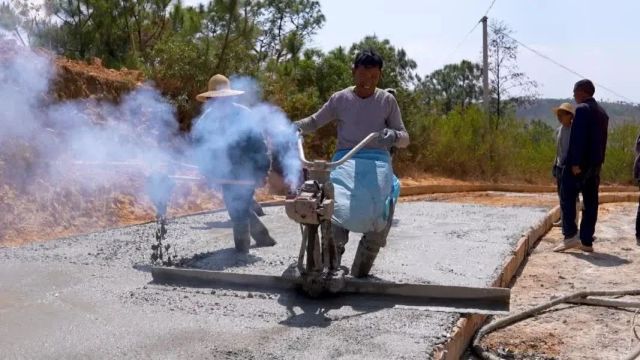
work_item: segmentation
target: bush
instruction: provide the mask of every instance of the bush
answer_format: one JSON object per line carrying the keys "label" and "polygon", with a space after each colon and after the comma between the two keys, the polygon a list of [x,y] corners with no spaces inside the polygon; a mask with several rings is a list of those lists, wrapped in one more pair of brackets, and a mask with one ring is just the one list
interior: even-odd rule
{"label": "bush", "polygon": [[[541,121],[526,122],[515,118],[515,115],[506,116],[498,122],[495,118],[488,118],[480,108],[474,106],[464,109],[458,109],[442,116],[430,114],[424,112],[411,114],[405,117],[407,127],[413,141],[408,149],[400,150],[394,159],[395,168],[402,176],[418,172],[426,172],[451,177],[501,182],[515,181],[531,183],[552,182],[551,171],[556,154],[555,129]],[[632,182],[632,168],[635,155],[634,151],[636,136],[640,130],[640,126],[632,124],[624,124],[610,128],[606,160],[602,174],[603,182],[628,183]]]}
{"label": "bush", "polygon": [[640,126],[635,124],[628,123],[619,125],[610,130],[608,139],[608,143],[605,161],[602,171],[602,180],[606,182],[623,183],[631,183],[633,180],[633,165],[635,157],[635,143],[636,137],[640,130]]}

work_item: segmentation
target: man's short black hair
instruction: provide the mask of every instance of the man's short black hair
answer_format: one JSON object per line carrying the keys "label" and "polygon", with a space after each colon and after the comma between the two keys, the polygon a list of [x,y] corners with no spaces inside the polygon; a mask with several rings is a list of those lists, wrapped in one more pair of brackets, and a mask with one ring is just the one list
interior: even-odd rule
{"label": "man's short black hair", "polygon": [[595,92],[595,88],[594,84],[589,80],[587,79],[583,79],[575,83],[574,90],[574,91],[579,90],[592,97]]}
{"label": "man's short black hair", "polygon": [[382,70],[383,66],[383,59],[375,50],[371,49],[368,49],[361,51],[357,54],[353,65],[355,69],[359,66],[372,67],[376,67]]}

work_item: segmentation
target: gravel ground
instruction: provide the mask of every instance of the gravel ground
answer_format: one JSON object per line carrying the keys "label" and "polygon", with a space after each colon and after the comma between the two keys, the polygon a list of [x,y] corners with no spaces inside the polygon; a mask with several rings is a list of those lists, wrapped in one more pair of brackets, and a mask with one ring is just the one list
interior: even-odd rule
{"label": "gravel ground", "polygon": [[[311,300],[293,293],[257,292],[164,286],[150,283],[151,275],[145,271],[156,225],[148,224],[14,248],[0,248],[0,346],[4,358],[204,358],[293,359],[364,358],[377,359],[429,357],[434,346],[444,341],[460,315],[340,299]],[[396,211],[396,224],[373,269],[374,276],[393,281],[475,286],[487,286],[498,275],[500,265],[526,230],[545,215],[546,208],[499,208],[430,202],[401,203]],[[218,270],[279,275],[296,259],[300,238],[298,226],[287,219],[282,208],[269,208],[263,219],[279,243],[275,248],[251,249],[249,256],[239,256],[232,249],[231,230],[226,213],[199,215],[172,220],[168,227],[168,240],[182,257],[198,256],[191,266]],[[347,266],[352,261],[357,241],[354,235],[343,260]]]}

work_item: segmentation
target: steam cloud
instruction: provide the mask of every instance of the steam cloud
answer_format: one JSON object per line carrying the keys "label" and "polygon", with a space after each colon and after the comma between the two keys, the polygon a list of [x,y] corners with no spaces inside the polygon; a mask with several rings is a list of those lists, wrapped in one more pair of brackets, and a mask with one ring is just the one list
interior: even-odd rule
{"label": "steam cloud", "polygon": [[[179,131],[175,108],[149,83],[139,87],[122,98],[118,104],[90,99],[55,102],[49,96],[50,85],[56,74],[54,63],[48,55],[20,47],[15,53],[0,54],[0,179],[8,179],[20,183],[29,183],[37,172],[39,177],[44,176],[54,184],[64,178],[70,164],[80,162],[107,163],[124,162],[135,167],[147,174],[156,170],[159,164],[192,163],[190,144]],[[270,143],[270,147],[282,165],[287,183],[292,187],[296,187],[301,168],[295,144],[297,135],[289,120],[283,112],[273,105],[259,101],[260,96],[257,84],[250,78],[236,78],[232,80],[233,87],[245,90],[254,119],[253,126],[232,126],[233,131],[226,136],[215,138],[215,147],[229,148],[240,135],[250,132],[259,132],[264,134]],[[22,166],[11,164],[9,153],[16,152],[16,144],[25,144],[36,153],[36,165]],[[237,164],[224,164],[224,159],[212,157],[207,160],[223,178]],[[114,167],[114,171],[100,179],[102,186],[119,180],[118,168]],[[95,179],[84,181],[75,178],[84,186],[93,187],[97,185]],[[234,118],[220,118],[215,120],[236,123]],[[162,193],[164,189],[147,189],[149,193]]]}

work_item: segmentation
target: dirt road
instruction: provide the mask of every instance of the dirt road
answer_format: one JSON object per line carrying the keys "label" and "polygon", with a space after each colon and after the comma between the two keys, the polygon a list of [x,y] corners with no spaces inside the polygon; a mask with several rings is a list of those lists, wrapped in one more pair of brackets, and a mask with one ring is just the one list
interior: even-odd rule
{"label": "dirt road", "polygon": [[[594,244],[595,252],[591,254],[575,251],[564,253],[554,253],[550,250],[562,240],[560,228],[554,228],[541,241],[528,260],[522,273],[516,281],[512,291],[512,312],[521,311],[559,296],[583,290],[606,290],[640,288],[640,247],[636,245],[634,224],[637,204],[631,203],[601,205],[596,233],[597,240]],[[486,339],[485,346],[518,359],[541,358],[574,359],[619,359],[625,357],[638,343],[631,331],[631,323],[635,314],[630,311],[597,307],[567,305],[558,307],[536,318],[525,321],[490,335]]]}

